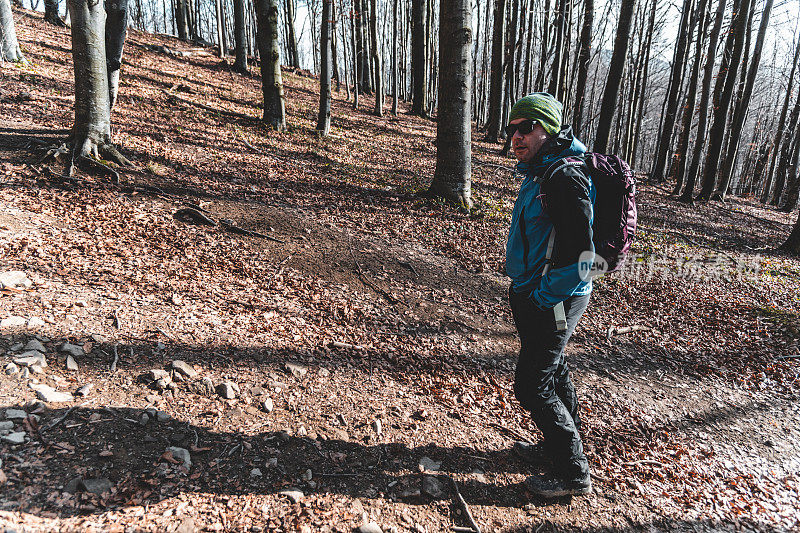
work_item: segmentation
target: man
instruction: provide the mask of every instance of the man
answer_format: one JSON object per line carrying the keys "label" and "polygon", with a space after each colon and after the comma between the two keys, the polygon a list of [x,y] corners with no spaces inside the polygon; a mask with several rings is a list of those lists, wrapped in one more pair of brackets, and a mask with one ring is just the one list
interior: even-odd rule
{"label": "man", "polygon": [[[518,158],[517,172],[523,179],[513,212],[506,253],[506,271],[512,281],[509,292],[510,305],[521,343],[514,387],[516,397],[531,416],[544,437],[540,446],[516,442],[514,450],[526,457],[540,451],[552,459],[552,475],[528,477],[526,484],[532,493],[545,497],[586,494],[591,491],[591,478],[580,435],[580,420],[577,397],[563,353],[565,346],[588,303],[592,288],[591,279],[583,281],[577,263],[582,252],[594,252],[591,223],[593,218],[594,186],[581,166],[557,164],[561,158],[584,154],[587,148],[574,137],[570,127],[562,127],[562,104],[548,93],[534,93],[519,100],[511,110],[507,129],[514,155]],[[548,169],[550,174],[543,192],[539,182]]]}

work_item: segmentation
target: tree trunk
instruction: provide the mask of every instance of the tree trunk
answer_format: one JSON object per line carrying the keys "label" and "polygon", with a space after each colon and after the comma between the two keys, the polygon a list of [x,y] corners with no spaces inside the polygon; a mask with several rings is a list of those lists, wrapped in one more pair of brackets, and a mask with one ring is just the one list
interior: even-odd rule
{"label": "tree trunk", "polygon": [[653,0],[648,26],[646,43],[645,48],[645,59],[641,82],[640,90],[642,95],[638,102],[638,107],[636,111],[636,119],[633,134],[633,140],[631,150],[632,158],[629,162],[634,168],[638,168],[639,159],[637,155],[640,141],[643,118],[644,118],[644,103],[647,99],[647,88],[649,81],[649,70],[656,14],[658,9],[659,4],[658,0]]}
{"label": "tree trunk", "polygon": [[607,79],[603,97],[594,146],[594,150],[601,153],[606,151],[609,139],[611,126],[616,106],[620,83],[624,70],[630,33],[631,21],[635,5],[635,0],[621,0],[619,20]]}
{"label": "tree trunk", "polygon": [[357,110],[359,103],[360,86],[361,74],[361,64],[359,58],[359,46],[357,37],[356,26],[357,14],[354,6],[350,17],[351,25],[352,62],[354,98],[353,101],[353,108]]}
{"label": "tree trunk", "polygon": [[560,99],[559,90],[561,77],[564,73],[562,67],[562,57],[564,45],[566,24],[565,15],[567,0],[556,0],[557,2],[554,25],[556,26],[556,35],[555,48],[551,70],[551,74],[547,92]]}
{"label": "tree trunk", "polygon": [[726,0],[718,0],[718,6],[713,27],[710,36],[706,64],[705,63],[703,82],[700,100],[698,106],[699,115],[696,136],[691,161],[691,165],[686,177],[686,185],[680,200],[686,203],[692,203],[694,199],[694,190],[696,183],[706,139],[705,134],[708,115],[708,108],[715,61],[715,52],[722,26],[726,4]]}
{"label": "tree trunk", "polygon": [[594,0],[584,0],[584,16],[580,39],[578,58],[577,60],[578,66],[577,81],[575,90],[576,98],[573,115],[573,130],[577,136],[581,136],[582,132],[583,109],[585,98],[586,82],[588,77],[588,73],[591,54],[591,42],[593,21],[594,5]]}
{"label": "tree trunk", "polygon": [[727,157],[722,165],[721,180],[715,196],[724,201],[734,168],[734,163],[738,145],[759,66],[765,37],[773,2],[773,0],[767,0],[763,11],[758,33],[744,88],[730,129],[731,135]]}
{"label": "tree trunk", "polygon": [[392,110],[393,115],[397,117],[398,111],[398,80],[399,76],[398,63],[398,49],[399,45],[398,40],[398,34],[399,0],[394,0],[393,5],[392,48],[392,58],[393,88],[392,93],[393,97]]}
{"label": "tree trunk", "polygon": [[[782,146],[776,171],[776,175],[779,182],[786,183],[786,177],[791,160],[792,144],[797,135],[800,118],[800,94],[798,97],[789,119],[788,126]],[[783,191],[776,188],[774,193],[778,198],[779,202]]]}
{"label": "tree trunk", "polygon": [[411,23],[412,27],[411,36],[411,72],[413,85],[412,90],[412,114],[420,116],[427,116],[428,102],[427,94],[428,82],[427,47],[428,37],[426,33],[427,24],[426,19],[426,0],[411,0],[412,12]]}
{"label": "tree trunk", "polygon": [[25,58],[20,49],[16,35],[12,8],[9,0],[0,0],[0,62],[5,61],[27,63]]}
{"label": "tree trunk", "polygon": [[179,39],[185,41],[189,39],[189,33],[187,17],[187,0],[176,0],[176,5],[175,9],[176,15],[177,31]]}
{"label": "tree trunk", "polygon": [[[695,58],[692,66],[683,114],[681,132],[676,152],[677,164],[673,164],[672,175],[676,183],[672,194],[679,194],[683,184],[688,154],[689,140],[692,121],[694,113],[695,103],[699,74],[704,48],[705,36],[709,19],[707,11],[708,0],[700,0],[696,16],[701,17],[701,22],[698,26],[695,47]],[[714,53],[709,50],[709,54]]]}
{"label": "tree trunk", "polygon": [[377,0],[371,0],[370,19],[370,34],[372,61],[375,81],[374,89],[375,91],[375,103],[374,114],[379,117],[383,117],[384,97],[384,82],[382,61],[381,54],[381,48],[378,43],[377,18]]}
{"label": "tree trunk", "polygon": [[[106,7],[101,3],[88,0],[68,0],[67,5],[70,13],[75,86],[75,122],[72,129],[73,160],[89,157],[97,159],[102,156],[122,164],[129,162],[111,146],[110,119],[113,100],[116,94],[116,83],[111,89],[112,79],[118,80],[118,74],[127,21],[127,2],[123,0],[110,8],[109,24],[106,24]],[[107,56],[106,45],[110,42],[112,46],[111,55]]]}
{"label": "tree trunk", "polygon": [[[784,136],[786,122],[793,86],[795,74],[800,56],[800,38],[795,48],[795,53],[789,77],[787,83],[787,88],[781,110],[778,126],[773,144],[773,155],[767,175],[767,179],[761,199],[762,203],[767,203],[770,197],[770,191],[778,155],[780,150],[780,146]],[[775,188],[776,192],[772,197],[772,204],[777,206],[784,184],[781,180],[782,176],[778,176],[778,181]]]}
{"label": "tree trunk", "polygon": [[728,111],[730,106],[734,88],[737,82],[737,73],[743,50],[744,42],[744,36],[751,0],[742,0],[739,8],[735,11],[732,26],[733,49],[730,58],[729,68],[725,78],[725,84],[721,93],[718,106],[714,110],[714,118],[709,136],[710,140],[705,160],[703,176],[703,185],[697,199],[705,201],[709,200],[715,188],[717,172],[719,168],[719,159],[726,126]]}
{"label": "tree trunk", "polygon": [[245,0],[233,0],[234,8],[234,34],[236,58],[233,67],[233,71],[243,74],[248,74],[247,55],[246,30],[245,21]]}
{"label": "tree trunk", "polygon": [[781,250],[788,252],[794,255],[800,255],[800,213],[798,213],[798,218],[794,226],[792,231],[787,239],[780,247]]}
{"label": "tree trunk", "polygon": [[58,0],[45,0],[44,4],[45,8],[45,13],[44,20],[49,23],[54,24],[62,27],[66,25],[59,15],[59,4]]}
{"label": "tree trunk", "polygon": [[547,63],[549,42],[550,24],[550,0],[545,0],[543,16],[541,44],[539,62],[536,81],[534,85],[536,91],[543,90],[544,84],[544,79]]}
{"label": "tree trunk", "polygon": [[224,15],[222,9],[222,0],[215,0],[217,41],[219,46],[219,57],[224,58],[227,52],[224,31]]}
{"label": "tree trunk", "polygon": [[[684,70],[684,60],[691,38],[690,20],[692,15],[693,5],[693,0],[684,0],[678,38],[675,48],[666,102],[666,108],[657,146],[654,165],[650,178],[656,182],[664,182],[664,176],[668,152],[669,152],[676,118],[678,102],[678,95],[680,91],[682,78]],[[712,50],[710,57],[714,55]]]}
{"label": "tree trunk", "polygon": [[800,157],[800,134],[795,135],[793,145],[793,153],[791,163],[787,172],[789,176],[790,185],[788,190],[785,204],[780,209],[780,211],[789,213],[797,207],[798,203],[798,197],[800,197],[800,172],[798,172],[798,160]]}
{"label": "tree trunk", "polygon": [[330,8],[332,0],[322,0],[323,4],[322,6],[320,38],[320,95],[318,119],[316,129],[321,136],[325,137],[329,134],[331,113],[331,57],[330,36],[331,32],[330,23]]}
{"label": "tree trunk", "polygon": [[487,127],[486,142],[498,142],[502,123],[503,88],[505,23],[506,0],[495,0],[494,13],[494,21],[492,45],[491,76],[489,98],[489,117]]}
{"label": "tree trunk", "polygon": [[437,157],[435,174],[430,187],[430,193],[467,208],[472,208],[471,191],[471,106],[473,68],[471,52],[472,30],[472,2],[468,0],[440,0],[439,62],[440,77],[439,94],[439,109],[437,125]]}
{"label": "tree trunk", "polygon": [[105,43],[110,109],[114,108],[117,98],[122,57],[128,21],[128,0],[106,0],[105,6],[107,18],[105,25]]}
{"label": "tree trunk", "polygon": [[264,100],[264,110],[263,121],[279,131],[283,131],[285,127],[285,111],[278,38],[278,11],[277,0],[255,0],[258,27],[257,36],[260,58],[260,63],[262,78],[262,88]]}
{"label": "tree trunk", "polygon": [[288,61],[293,68],[299,69],[300,65],[294,21],[295,21],[295,4],[294,0],[284,0],[285,12],[285,23],[287,44],[289,53]]}

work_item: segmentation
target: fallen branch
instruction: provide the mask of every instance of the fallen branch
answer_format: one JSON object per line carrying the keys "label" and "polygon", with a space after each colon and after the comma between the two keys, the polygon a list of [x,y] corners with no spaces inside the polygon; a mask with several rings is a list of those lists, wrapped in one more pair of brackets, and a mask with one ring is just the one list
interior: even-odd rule
{"label": "fallen branch", "polygon": [[113,348],[114,357],[112,362],[110,366],[110,370],[111,372],[115,372],[116,370],[119,358],[118,351],[118,347],[116,343]]}
{"label": "fallen branch", "polygon": [[461,508],[470,526],[470,530],[452,528],[455,531],[471,531],[474,533],[481,533],[480,527],[478,525],[475,521],[465,500],[460,492],[456,481],[450,476],[450,480],[453,486],[454,495],[457,502]]}
{"label": "fallen branch", "polygon": [[629,326],[624,326],[618,327],[614,326],[610,327],[607,331],[607,338],[610,339],[614,335],[621,335],[630,333],[638,331],[653,331],[651,327],[647,326],[637,325],[633,325]]}
{"label": "fallen branch", "polygon": [[227,219],[219,219],[219,225],[229,231],[239,234],[261,238],[275,242],[285,244],[285,241],[262,233],[251,230],[248,230],[235,225],[233,222]]}
{"label": "fallen branch", "polygon": [[41,433],[49,430],[66,420],[69,415],[76,409],[90,404],[94,402],[94,398],[81,404],[73,406],[67,410],[65,414],[41,429],[39,432]]}
{"label": "fallen branch", "polygon": [[646,465],[658,467],[663,468],[664,464],[658,461],[652,460],[644,459],[642,460],[632,461],[628,462],[624,462],[623,465],[628,466],[635,466]]}
{"label": "fallen branch", "polygon": [[173,214],[173,218],[182,222],[213,226],[218,226],[217,222],[195,208],[187,207],[178,210]]}

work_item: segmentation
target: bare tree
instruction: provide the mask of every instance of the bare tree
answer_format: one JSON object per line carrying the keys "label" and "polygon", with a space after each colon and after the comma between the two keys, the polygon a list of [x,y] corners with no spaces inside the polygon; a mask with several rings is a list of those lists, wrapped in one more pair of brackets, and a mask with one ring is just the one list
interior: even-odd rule
{"label": "bare tree", "polygon": [[280,61],[278,37],[278,11],[277,0],[255,0],[257,16],[258,35],[257,35],[260,59],[264,105],[263,121],[279,131],[283,131],[286,127],[285,118],[285,109]]}
{"label": "bare tree", "polygon": [[411,20],[411,53],[412,89],[412,113],[421,116],[428,116],[428,99],[427,95],[428,87],[427,44],[428,40],[427,29],[427,9],[425,0],[411,0],[412,15]]}
{"label": "bare tree", "polygon": [[45,9],[45,13],[44,20],[52,24],[62,27],[66,25],[59,15],[59,0],[45,0],[44,3]]}
{"label": "bare tree", "polygon": [[242,74],[248,74],[247,47],[247,42],[245,19],[245,0],[233,0],[234,8],[234,29],[236,58],[233,66],[233,70]]}
{"label": "bare tree", "polygon": [[16,35],[12,9],[9,0],[0,0],[0,61],[6,61],[27,63],[25,58],[20,49]]}
{"label": "bare tree", "polygon": [[439,113],[437,123],[437,157],[435,174],[428,192],[468,209],[472,207],[471,190],[471,125],[473,64],[471,51],[472,33],[472,0],[440,0],[439,65],[441,79],[439,87]]}
{"label": "bare tree", "polygon": [[713,198],[724,201],[728,189],[730,185],[737,153],[736,152],[753,89],[760,62],[764,41],[772,7],[774,0],[767,0],[763,11],[758,33],[746,80],[730,127],[729,149],[721,167],[719,184]]}
{"label": "bare tree", "polygon": [[300,68],[299,58],[295,28],[295,0],[284,0],[285,14],[285,23],[288,52],[288,60],[290,65],[294,68]]}
{"label": "bare tree", "polygon": [[491,62],[491,76],[489,92],[489,115],[487,128],[486,141],[495,142],[499,140],[502,123],[503,88],[504,58],[505,23],[506,0],[495,0],[494,9],[494,19]]}
{"label": "bare tree", "polygon": [[679,102],[678,94],[680,90],[682,77],[684,73],[684,61],[691,37],[690,23],[694,5],[693,0],[684,0],[678,37],[675,47],[670,77],[669,88],[666,98],[666,107],[661,128],[655,156],[655,162],[651,174],[651,180],[658,182],[664,181],[667,156],[670,148]]}
{"label": "bare tree", "polygon": [[593,149],[598,152],[605,152],[607,148],[621,80],[625,64],[630,34],[631,22],[636,0],[621,0],[620,12],[613,50],[604,92]]}
{"label": "bare tree", "polygon": [[[799,38],[795,48],[795,53],[787,83],[786,93],[785,94],[777,129],[773,143],[773,155],[767,175],[766,181],[761,199],[762,203],[766,203],[770,199],[771,187],[775,166],[781,143],[784,137],[786,121],[791,98],[795,75],[800,57],[800,40]],[[775,192],[770,203],[777,206],[785,184],[782,180],[783,175],[780,175],[775,185]]]}
{"label": "bare tree", "polygon": [[586,83],[588,75],[591,49],[591,43],[594,8],[594,0],[584,0],[584,17],[581,31],[577,67],[578,71],[575,92],[575,104],[573,114],[573,129],[577,135],[581,135],[584,103],[585,99]]}
{"label": "bare tree", "polygon": [[724,85],[718,102],[714,110],[712,127],[709,134],[710,141],[704,164],[702,187],[697,199],[705,201],[709,200],[715,188],[717,174],[720,162],[720,154],[724,137],[728,113],[737,79],[737,74],[743,51],[745,38],[745,32],[751,0],[741,0],[739,6],[734,10],[731,33],[729,40],[732,44],[729,67],[725,76]]}
{"label": "bare tree", "polygon": [[320,95],[318,119],[316,129],[323,138],[328,135],[330,127],[331,111],[331,27],[330,23],[331,13],[330,14],[332,0],[322,0],[323,4],[322,6],[320,40]]}
{"label": "bare tree", "polygon": [[371,0],[371,5],[369,21],[370,23],[370,43],[374,76],[375,103],[374,114],[380,117],[383,117],[384,97],[384,85],[383,68],[380,48],[378,43],[377,18],[377,0]]}

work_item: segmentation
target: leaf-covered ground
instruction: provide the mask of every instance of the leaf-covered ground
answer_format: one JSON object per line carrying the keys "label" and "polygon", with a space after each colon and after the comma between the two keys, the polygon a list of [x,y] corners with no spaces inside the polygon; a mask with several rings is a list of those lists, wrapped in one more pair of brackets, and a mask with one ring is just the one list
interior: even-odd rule
{"label": "leaf-covered ground", "polygon": [[[0,426],[4,437],[23,433],[21,445],[0,440],[0,525],[19,529],[346,531],[373,520],[385,531],[444,531],[467,524],[452,494],[452,477],[483,531],[718,530],[791,530],[800,526],[800,420],[797,403],[800,261],[773,252],[795,219],[745,199],[691,207],[676,203],[658,186],[639,187],[640,230],[629,269],[597,282],[592,302],[568,350],[584,412],[586,446],[595,477],[595,492],[587,497],[546,502],[531,497],[521,482],[543,465],[527,465],[510,451],[514,439],[538,437],[511,392],[517,342],[505,296],[508,283],[501,273],[508,220],[518,184],[509,177],[513,162],[473,136],[475,209],[468,215],[416,196],[431,180],[435,163],[435,122],[408,115],[373,117],[368,96],[355,111],[342,90],[334,95],[332,137],[316,137],[317,80],[305,73],[285,72],[289,132],[275,133],[260,125],[260,79],[236,74],[210,52],[167,38],[130,31],[114,125],[115,140],[136,166],[121,171],[118,185],[100,171],[63,178],[63,164],[37,164],[41,143],[58,144],[72,123],[72,72],[69,31],[45,25],[38,14],[15,10],[18,34],[30,67],[0,66],[0,272],[24,270],[33,286],[1,291],[0,318],[25,323],[0,330],[0,356],[4,369],[34,337],[41,342],[49,365],[38,373],[0,374]],[[177,221],[172,214],[188,205],[262,236]],[[197,376],[169,372],[167,390],[153,390],[141,377],[146,371],[167,369],[175,359],[190,364]],[[90,394],[66,403],[36,402],[37,384],[71,392],[91,382]],[[236,383],[237,398],[225,400],[206,386]],[[67,369],[63,343],[76,346],[77,371]],[[108,482],[99,495],[74,487]],[[151,49],[154,44],[191,53],[182,56]],[[187,450],[192,462],[187,466],[169,446]]]}

